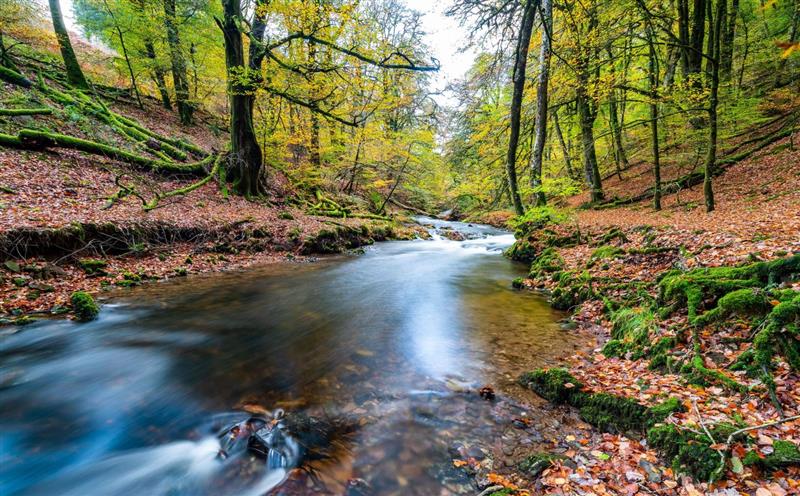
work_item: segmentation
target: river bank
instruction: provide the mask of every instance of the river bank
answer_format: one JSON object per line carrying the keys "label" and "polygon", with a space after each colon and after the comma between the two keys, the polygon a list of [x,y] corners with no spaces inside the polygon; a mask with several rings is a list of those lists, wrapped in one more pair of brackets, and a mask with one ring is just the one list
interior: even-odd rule
{"label": "river bank", "polygon": [[237,222],[182,225],[168,222],[136,221],[93,223],[71,223],[65,227],[11,229],[0,233],[0,252],[5,254],[0,281],[0,324],[24,325],[41,318],[70,315],[74,312],[71,296],[78,291],[101,296],[108,291],[195,274],[234,270],[283,261],[297,263],[313,260],[315,255],[340,253],[388,239],[411,239],[426,232],[412,223],[319,218],[305,215],[297,209],[286,208],[277,213],[267,210],[275,219],[264,220],[247,217]]}
{"label": "river bank", "polygon": [[664,212],[653,212],[641,205],[601,210],[551,209],[520,227],[509,255],[530,265],[529,275],[514,282],[517,287],[545,292],[554,307],[571,312],[579,333],[597,337],[603,344],[590,352],[571,355],[564,368],[533,371],[520,377],[520,384],[593,426],[582,438],[569,433],[552,440],[552,448],[517,465],[517,472],[501,483],[503,494],[532,493],[585,494],[730,494],[785,495],[800,492],[800,337],[797,326],[800,321],[800,201],[796,166],[799,151],[779,145],[755,160],[736,165],[718,183],[726,203],[711,215],[699,212],[695,200],[702,192],[691,191],[667,197]]}

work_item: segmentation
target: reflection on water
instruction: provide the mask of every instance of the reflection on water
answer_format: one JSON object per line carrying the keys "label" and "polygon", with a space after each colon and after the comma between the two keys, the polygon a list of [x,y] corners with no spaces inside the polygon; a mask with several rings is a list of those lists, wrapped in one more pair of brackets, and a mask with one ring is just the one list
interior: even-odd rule
{"label": "reflection on water", "polygon": [[574,343],[554,322],[558,318],[540,298],[511,290],[510,281],[524,269],[501,257],[501,250],[513,241],[512,235],[490,228],[423,219],[439,228],[453,227],[467,234],[467,241],[452,241],[435,236],[433,240],[380,243],[358,257],[340,257],[309,264],[286,264],[138,288],[105,309],[93,323],[45,322],[0,338],[0,494],[263,494],[285,477],[283,471],[265,472],[262,462],[222,463],[215,459],[214,419],[220,414],[251,405],[305,412],[311,415],[356,419],[360,429],[343,443],[341,455],[318,466],[317,486],[341,494],[346,479],[363,478],[377,494],[447,494],[472,490],[468,483],[452,473],[450,450],[454,443],[497,437],[509,422],[493,405],[463,391],[486,383],[501,386],[522,370],[550,362]]}

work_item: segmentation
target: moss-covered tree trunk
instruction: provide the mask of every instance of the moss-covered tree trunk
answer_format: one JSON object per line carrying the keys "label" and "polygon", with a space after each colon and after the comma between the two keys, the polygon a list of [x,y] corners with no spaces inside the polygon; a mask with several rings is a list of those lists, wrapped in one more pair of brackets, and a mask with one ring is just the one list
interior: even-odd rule
{"label": "moss-covered tree trunk", "polygon": [[170,95],[166,83],[165,72],[159,63],[157,57],[153,43],[149,40],[147,40],[144,45],[147,58],[152,62],[152,75],[162,100],[162,105],[168,110],[172,110],[172,105]]}
{"label": "moss-covered tree trunk", "polygon": [[65,66],[68,80],[71,85],[84,89],[89,87],[86,79],[79,64],[71,43],[66,27],[64,23],[59,0],[49,0],[49,6],[54,30],[59,46]]}
{"label": "moss-covered tree trunk", "polygon": [[232,167],[229,175],[235,182],[235,188],[238,193],[247,196],[256,196],[262,192],[261,182],[262,154],[257,142],[252,119],[252,91],[244,58],[244,47],[238,23],[242,16],[240,0],[222,0],[223,12],[223,21],[221,26],[223,31],[230,103],[230,127]]}
{"label": "moss-covered tree trunk", "polygon": [[583,164],[586,181],[591,191],[591,202],[597,202],[602,201],[604,197],[595,146],[595,139],[593,131],[593,127],[596,117],[596,111],[587,92],[587,87],[584,86],[579,88],[576,100],[577,104],[581,137]]}
{"label": "moss-covered tree trunk", "polygon": [[182,49],[180,36],[177,23],[176,14],[176,4],[175,0],[163,0],[165,25],[170,52],[171,64],[176,103],[181,123],[188,125],[193,122],[193,106],[190,101],[190,97],[185,56]]}
{"label": "moss-covered tree trunk", "polygon": [[[320,138],[321,127],[320,122],[320,118],[318,114],[312,110],[310,113],[310,160],[314,171],[319,171],[321,167]],[[308,62],[309,66],[316,66],[317,62],[317,45],[313,40],[308,40]],[[312,93],[312,99],[318,97]]]}
{"label": "moss-covered tree trunk", "polygon": [[543,154],[547,131],[549,71],[551,52],[552,18],[552,0],[541,0],[541,17],[542,39],[539,56],[539,72],[537,88],[537,104],[534,133],[535,139],[531,162],[531,185],[534,190],[537,206],[542,206],[546,204],[546,197],[542,187],[542,178]]}

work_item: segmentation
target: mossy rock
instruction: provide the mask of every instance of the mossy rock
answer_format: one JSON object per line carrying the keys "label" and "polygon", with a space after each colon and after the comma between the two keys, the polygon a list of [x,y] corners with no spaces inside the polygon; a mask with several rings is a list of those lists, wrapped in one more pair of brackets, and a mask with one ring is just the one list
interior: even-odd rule
{"label": "mossy rock", "polygon": [[72,309],[77,321],[86,322],[96,318],[99,312],[99,308],[91,295],[83,291],[75,291],[71,296]]}
{"label": "mossy rock", "polygon": [[520,384],[531,389],[543,398],[555,404],[566,404],[579,408],[581,417],[587,422],[603,430],[615,432],[635,431],[644,432],[651,426],[662,421],[672,413],[684,411],[684,405],[676,398],[670,398],[658,405],[647,407],[629,398],[602,393],[587,393],[582,391],[583,385],[565,369],[541,369],[524,374],[518,379]]}
{"label": "mossy rock", "polygon": [[653,406],[648,409],[648,423],[651,425],[662,422],[672,414],[675,413],[685,412],[686,409],[682,402],[677,397],[671,397],[657,405]]}
{"label": "mossy rock", "polygon": [[708,439],[678,428],[672,424],[656,426],[650,429],[647,434],[648,445],[658,450],[671,463],[673,470],[676,474],[688,474],[701,482],[711,480],[714,475],[719,473],[722,462],[719,453],[710,448],[710,443]]}
{"label": "mossy rock", "polygon": [[759,467],[764,470],[770,471],[784,468],[792,466],[800,466],[800,448],[791,442],[783,440],[777,440],[773,442],[773,452],[763,457],[754,451],[749,451],[745,456],[742,461],[745,465],[754,465]]}
{"label": "mossy rock", "polygon": [[563,455],[549,453],[543,452],[530,455],[518,463],[518,469],[531,478],[534,479],[540,476],[543,471],[557,462],[566,462],[570,459]]}
{"label": "mossy rock", "polygon": [[551,291],[550,303],[553,308],[560,310],[569,310],[590,299],[594,295],[591,283],[591,276],[585,272],[579,273],[572,271],[565,271],[559,273],[557,284]]}
{"label": "mossy rock", "polygon": [[795,279],[800,273],[800,254],[788,258],[765,262],[759,262],[736,267],[720,267],[695,269],[687,272],[669,271],[659,278],[659,299],[663,302],[674,301],[678,306],[686,305],[690,323],[694,323],[703,307],[716,304],[718,300],[729,293],[747,288],[762,288],[780,283],[789,279]]}
{"label": "mossy rock", "polygon": [[694,324],[700,326],[726,318],[732,315],[747,316],[753,316],[764,315],[772,310],[772,306],[766,292],[759,288],[746,288],[730,292],[719,299],[716,307],[698,316]]}
{"label": "mossy rock", "polygon": [[541,369],[523,374],[517,381],[522,385],[531,389],[543,398],[555,404],[569,404],[573,405],[577,403],[577,396],[582,395],[581,390],[584,386],[565,369],[559,368],[553,369]]}
{"label": "mossy rock", "polygon": [[78,265],[83,269],[86,274],[93,275],[106,275],[105,268],[109,265],[106,261],[98,259],[86,258],[78,260]]}
{"label": "mossy rock", "polygon": [[538,244],[534,244],[526,240],[516,240],[504,253],[504,255],[512,260],[531,264],[538,256],[540,252],[540,248]]}
{"label": "mossy rock", "polygon": [[631,399],[603,393],[599,393],[586,396],[580,409],[580,415],[587,422],[605,431],[620,432],[642,430],[648,419],[648,412],[646,407]]}
{"label": "mossy rock", "polygon": [[672,373],[676,368],[677,361],[674,357],[670,355],[670,351],[677,345],[677,339],[674,337],[661,337],[649,348],[647,355],[650,360],[648,368],[652,370],[657,370]]}
{"label": "mossy rock", "polygon": [[[723,452],[724,457],[716,450],[711,448],[712,442],[704,432],[681,429],[671,424],[665,425],[656,425],[648,430],[647,435],[648,445],[656,449],[671,462],[673,470],[677,474],[683,473],[691,475],[695,480],[701,482],[718,480],[724,473],[725,464],[728,454]],[[709,431],[716,442],[725,442],[735,431],[739,430],[741,426],[723,422],[710,426]],[[743,435],[734,438],[741,441],[747,442],[747,437]]]}
{"label": "mossy rock", "polygon": [[516,277],[518,278],[513,279],[511,284],[514,289],[522,289],[524,286],[524,279],[520,277]]}
{"label": "mossy rock", "polygon": [[565,262],[556,249],[551,247],[552,248],[547,248],[540,253],[531,264],[529,274],[531,278],[539,278],[562,271],[565,267]]}
{"label": "mossy rock", "polygon": [[294,216],[289,212],[287,211],[283,211],[278,214],[278,218],[284,220],[294,220]]}
{"label": "mossy rock", "polygon": [[613,241],[618,240],[622,243],[628,243],[629,241],[626,235],[621,229],[617,227],[613,227],[606,233],[601,236],[600,241],[603,244],[608,244]]}

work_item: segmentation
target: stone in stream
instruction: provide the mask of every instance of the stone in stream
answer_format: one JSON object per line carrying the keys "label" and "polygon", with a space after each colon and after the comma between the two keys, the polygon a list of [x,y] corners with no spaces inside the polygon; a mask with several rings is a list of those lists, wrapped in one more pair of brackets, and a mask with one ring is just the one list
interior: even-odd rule
{"label": "stone in stream", "polygon": [[289,469],[303,466],[306,462],[332,457],[336,440],[349,434],[354,430],[355,423],[337,419],[323,419],[299,413],[284,414],[283,410],[277,409],[271,420],[260,416],[252,416],[225,429],[218,435],[220,442],[219,458],[223,460],[245,451],[252,453],[265,460],[268,469],[283,468]]}

